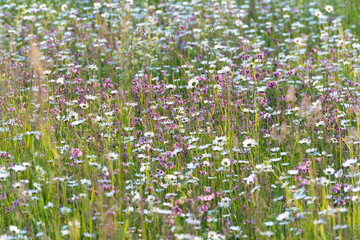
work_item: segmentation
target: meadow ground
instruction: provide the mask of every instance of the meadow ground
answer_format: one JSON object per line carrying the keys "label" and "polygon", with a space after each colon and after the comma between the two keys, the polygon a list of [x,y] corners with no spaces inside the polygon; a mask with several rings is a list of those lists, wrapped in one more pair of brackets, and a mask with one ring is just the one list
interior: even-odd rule
{"label": "meadow ground", "polygon": [[138,1],[134,0],[64,1],[0,0],[0,239],[268,239],[360,239],[360,170],[359,153],[360,133],[359,80],[360,76],[359,1],[259,0],[188,0]]}

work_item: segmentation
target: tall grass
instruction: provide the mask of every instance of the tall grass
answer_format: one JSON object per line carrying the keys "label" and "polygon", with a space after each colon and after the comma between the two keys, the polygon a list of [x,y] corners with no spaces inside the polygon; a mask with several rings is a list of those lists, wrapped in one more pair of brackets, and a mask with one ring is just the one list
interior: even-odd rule
{"label": "tall grass", "polygon": [[82,239],[263,239],[358,239],[359,212],[359,120],[359,80],[358,1],[175,1],[53,1],[0,1],[0,215],[1,238]]}

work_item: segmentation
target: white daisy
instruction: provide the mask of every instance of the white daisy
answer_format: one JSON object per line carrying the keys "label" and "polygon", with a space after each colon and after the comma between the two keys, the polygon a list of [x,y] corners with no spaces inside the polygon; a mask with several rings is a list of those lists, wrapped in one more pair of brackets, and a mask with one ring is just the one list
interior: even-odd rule
{"label": "white daisy", "polygon": [[229,159],[228,158],[224,158],[221,163],[223,165],[221,166],[228,167],[229,167],[231,163]]}
{"label": "white daisy", "polygon": [[329,5],[327,5],[326,4],[325,9],[328,13],[331,13],[333,10],[334,9],[333,6]]}
{"label": "white daisy", "polygon": [[333,168],[329,167],[328,167],[324,170],[324,174],[329,175],[330,175],[334,174],[335,170]]}
{"label": "white daisy", "polygon": [[188,83],[187,87],[188,89],[192,89],[196,87],[198,85],[199,81],[198,82],[197,78],[195,78],[191,79]]}
{"label": "white daisy", "polygon": [[247,139],[243,142],[244,149],[245,148],[251,148],[256,146],[257,144],[256,140],[249,138]]}
{"label": "white daisy", "polygon": [[322,18],[323,17],[323,13],[322,15],[321,11],[317,10],[315,13],[315,16],[319,18]]}

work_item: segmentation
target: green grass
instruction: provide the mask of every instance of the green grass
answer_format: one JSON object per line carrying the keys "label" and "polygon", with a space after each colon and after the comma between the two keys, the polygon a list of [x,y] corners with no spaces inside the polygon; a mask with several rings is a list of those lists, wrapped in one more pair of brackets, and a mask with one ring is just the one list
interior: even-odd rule
{"label": "green grass", "polygon": [[[93,1],[68,2],[66,11],[60,10],[65,1],[48,2],[41,1],[29,12],[30,4],[0,1],[0,62],[0,215],[0,233],[20,238],[63,239],[181,239],[188,233],[188,239],[240,239],[358,239],[359,212],[357,162],[346,167],[346,161],[359,157],[358,84],[359,54],[354,43],[358,43],[358,1],[299,1],[286,2],[234,1],[199,1],[195,3],[176,1],[121,1],[113,9],[102,2],[100,10],[95,10]],[[331,19],[320,21],[310,9],[318,9]],[[243,146],[245,139],[253,139],[256,143],[250,148]],[[188,87],[188,82],[195,79],[200,82],[193,88]],[[329,15],[324,9],[327,4],[335,9]],[[227,137],[224,143],[216,143],[218,137]],[[42,2],[48,10],[36,10]],[[341,25],[335,26],[335,18],[341,17]],[[263,59],[255,60],[259,53],[264,53]],[[272,88],[268,85],[271,80],[277,85]],[[229,159],[229,166],[224,166],[224,160]],[[306,196],[296,197],[303,191]],[[340,40],[349,41],[345,46]],[[273,73],[281,72],[278,78]]]}

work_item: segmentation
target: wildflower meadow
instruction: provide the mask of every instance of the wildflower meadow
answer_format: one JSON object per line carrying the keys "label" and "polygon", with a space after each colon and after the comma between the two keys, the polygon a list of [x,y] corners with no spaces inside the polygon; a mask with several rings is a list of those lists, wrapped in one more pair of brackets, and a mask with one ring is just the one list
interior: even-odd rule
{"label": "wildflower meadow", "polygon": [[360,1],[355,0],[52,0],[0,0],[0,239],[189,239],[360,239]]}

